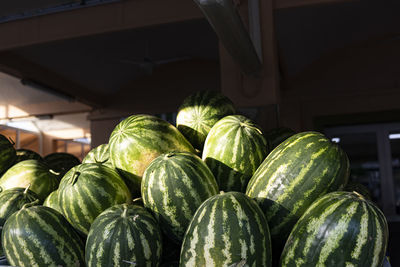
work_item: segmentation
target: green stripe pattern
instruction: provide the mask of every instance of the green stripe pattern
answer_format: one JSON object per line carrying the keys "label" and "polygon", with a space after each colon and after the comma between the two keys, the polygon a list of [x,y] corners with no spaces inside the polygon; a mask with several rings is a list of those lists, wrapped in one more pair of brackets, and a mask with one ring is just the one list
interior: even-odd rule
{"label": "green stripe pattern", "polygon": [[159,222],[164,233],[173,240],[179,244],[182,240],[185,232],[193,216],[197,209],[205,200],[214,195],[218,194],[218,186],[214,176],[205,163],[199,157],[192,153],[186,152],[171,152],[157,157],[148,167],[143,175],[142,186],[142,196],[145,207],[151,210]]}
{"label": "green stripe pattern", "polygon": [[44,157],[44,160],[53,171],[57,173],[60,180],[71,168],[81,163],[79,159],[73,155],[68,153],[60,152],[55,152],[57,153],[52,153]]}
{"label": "green stripe pattern", "polygon": [[59,206],[58,199],[58,190],[54,190],[56,191],[51,192],[45,200],[44,199],[43,205],[54,209],[61,213],[63,212]]}
{"label": "green stripe pattern", "polygon": [[267,155],[267,143],[260,128],[246,117],[239,115],[231,115],[225,117],[216,123],[211,130],[208,135],[205,142],[202,158],[210,168],[217,180],[220,190],[227,191],[236,191],[245,192],[247,184],[249,180]]}
{"label": "green stripe pattern", "polygon": [[1,177],[0,182],[0,187],[4,190],[18,187],[27,189],[28,185],[30,190],[37,194],[41,201],[42,201],[53,191],[57,189],[59,182],[56,176],[52,173],[47,165],[43,161],[33,160],[26,160],[18,163],[14,165]]}
{"label": "green stripe pattern", "polygon": [[[26,188],[15,188],[9,189],[4,191],[0,193],[0,234],[5,223],[8,218],[15,212],[21,209],[24,204],[31,203],[36,201],[39,205],[39,201],[37,195],[33,192]],[[1,247],[0,256],[3,256],[2,244]]]}
{"label": "green stripe pattern", "polygon": [[203,90],[204,91],[199,91],[187,97],[179,108],[176,120],[177,127],[196,149],[202,150],[206,138],[210,130],[216,122],[226,116],[235,114],[236,112],[235,108],[231,100],[217,91]]}
{"label": "green stripe pattern", "polygon": [[296,224],[291,233],[282,254],[280,266],[296,267],[307,266],[331,267],[342,266],[362,266],[375,267],[382,266],[385,255],[388,239],[388,226],[385,218],[383,214],[375,205],[358,194],[347,192],[332,192],[322,197],[312,204]]}
{"label": "green stripe pattern", "polygon": [[120,204],[122,205],[116,205],[106,210],[98,216],[93,223],[87,238],[85,253],[85,259],[88,267],[98,267],[105,266],[109,267],[113,266],[118,267],[140,266],[153,267],[159,266],[161,260],[162,248],[162,241],[161,232],[157,223],[153,216],[144,208],[136,205]]}
{"label": "green stripe pattern", "polygon": [[16,151],[16,155],[17,157],[15,163],[17,163],[24,160],[35,159],[40,161],[44,159],[37,153],[31,150],[27,149],[17,149]]}
{"label": "green stripe pattern", "polygon": [[6,171],[15,163],[16,157],[16,152],[13,146],[13,142],[12,144],[4,135],[0,134],[0,175],[4,173]]}
{"label": "green stripe pattern", "polygon": [[185,151],[194,153],[195,151],[191,144],[186,139],[178,130],[178,129],[169,123],[157,117],[149,115],[132,115],[118,124],[111,134],[109,142],[110,158],[113,165],[124,177],[131,191],[134,196],[139,196],[140,190],[141,178],[145,170],[152,160],[164,153],[175,151]]}
{"label": "green stripe pattern", "polygon": [[29,267],[54,266],[74,266],[84,266],[84,245],[79,236],[60,213],[47,207],[41,206],[33,206],[35,207],[24,208],[10,216],[4,226],[2,234],[2,242],[7,259],[12,266]]}
{"label": "green stripe pattern", "polygon": [[62,179],[58,191],[58,204],[63,214],[75,229],[86,235],[88,234],[91,224],[98,215],[105,210],[113,205],[125,203],[131,203],[132,198],[128,188],[120,176],[115,170],[101,164],[91,163],[86,164],[81,164],[72,168]]}
{"label": "green stripe pattern", "polygon": [[109,145],[107,144],[102,144],[91,150],[85,157],[82,162],[83,163],[100,163],[105,165],[111,168],[113,168],[113,166],[110,159],[109,149]]}
{"label": "green stripe pattern", "polygon": [[292,228],[296,222],[310,205],[318,198],[326,193],[342,189],[347,182],[349,174],[349,162],[347,156],[344,152],[337,144],[333,143],[322,134],[317,132],[303,132],[295,135],[289,138],[272,151],[263,162],[249,182],[246,193],[249,196],[256,199],[265,213],[270,227],[272,240],[275,249],[279,250],[284,244]]}
{"label": "green stripe pattern", "polygon": [[255,201],[249,198],[245,194],[238,192],[227,192],[211,197],[202,204],[196,212],[185,235],[181,250],[180,267],[196,267],[201,266],[214,267],[227,267],[239,262],[245,260],[247,266],[271,266],[271,245],[268,225],[263,213]]}

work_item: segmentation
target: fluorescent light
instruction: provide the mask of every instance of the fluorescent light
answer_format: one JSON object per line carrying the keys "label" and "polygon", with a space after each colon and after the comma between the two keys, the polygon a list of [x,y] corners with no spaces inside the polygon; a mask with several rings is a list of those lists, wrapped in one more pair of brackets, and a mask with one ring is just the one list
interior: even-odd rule
{"label": "fluorescent light", "polygon": [[338,143],[340,142],[340,138],[338,137],[334,137],[330,140],[333,142]]}
{"label": "fluorescent light", "polygon": [[400,139],[400,133],[395,133],[393,134],[389,134],[389,139]]}

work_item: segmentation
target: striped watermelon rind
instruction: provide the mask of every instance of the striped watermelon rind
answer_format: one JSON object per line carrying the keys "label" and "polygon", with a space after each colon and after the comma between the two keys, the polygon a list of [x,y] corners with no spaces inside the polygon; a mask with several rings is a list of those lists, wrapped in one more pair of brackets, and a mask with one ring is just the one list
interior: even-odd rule
{"label": "striped watermelon rind", "polygon": [[196,149],[202,150],[206,138],[210,130],[216,122],[226,116],[235,114],[236,112],[234,105],[231,100],[217,91],[203,90],[204,91],[199,91],[185,98],[182,104],[179,108],[176,120],[177,127]]}
{"label": "striped watermelon rind", "polygon": [[90,151],[89,152],[82,161],[82,163],[100,163],[105,165],[111,168],[113,168],[113,166],[110,160],[109,148],[109,144],[103,144],[94,148]]}
{"label": "striped watermelon rind", "polygon": [[268,224],[263,213],[255,201],[249,198],[244,194],[240,192],[227,192],[212,197],[206,200],[199,208],[196,212],[185,234],[181,250],[180,266],[201,266],[214,267],[228,266],[240,262],[245,258],[247,266],[271,266],[271,245]]}
{"label": "striped watermelon rind", "polygon": [[144,206],[151,210],[159,222],[164,233],[175,242],[180,243],[187,228],[194,214],[203,201],[214,195],[218,194],[218,186],[214,176],[205,163],[199,157],[192,153],[186,152],[172,152],[161,155],[152,161],[146,170],[143,176],[141,189]]}
{"label": "striped watermelon rind", "polygon": [[59,206],[58,199],[58,190],[54,190],[56,191],[51,192],[45,200],[44,199],[43,205],[54,209],[61,213],[63,212]]}
{"label": "striped watermelon rind", "polygon": [[4,190],[18,187],[25,188],[29,187],[30,190],[37,194],[41,201],[42,201],[53,191],[58,187],[59,182],[56,176],[52,173],[48,167],[43,161],[33,160],[24,160],[14,165],[1,177],[0,182],[0,187]]}
{"label": "striped watermelon rind", "polygon": [[254,173],[267,155],[267,143],[259,126],[247,118],[241,115],[231,115],[225,117],[217,122],[210,131],[205,142],[202,158],[213,173],[221,190],[226,191],[237,191],[244,192],[248,182]]}
{"label": "striped watermelon rind", "polygon": [[25,206],[20,210],[16,212],[7,219],[3,229],[1,239],[7,259],[12,266],[30,267],[33,266],[84,266],[84,245],[79,236],[60,213],[50,208],[42,206],[37,206],[29,207]]}
{"label": "striped watermelon rind", "polygon": [[85,259],[88,267],[95,266],[132,266],[132,262],[137,266],[158,266],[161,260],[162,248],[162,235],[157,222],[151,214],[144,208],[136,205],[120,204],[109,208],[103,212],[96,218],[91,227],[87,239],[85,253]]}
{"label": "striped watermelon rind", "polygon": [[68,171],[61,181],[58,190],[58,204],[63,214],[73,227],[83,234],[87,236],[91,224],[99,214],[108,208],[117,204],[127,203],[131,203],[132,199],[129,190],[123,180],[115,170],[101,164],[91,163],[77,165]]}
{"label": "striped watermelon rind", "polygon": [[265,214],[270,227],[274,250],[279,251],[283,246],[292,228],[296,222],[312,203],[321,196],[329,192],[340,190],[344,187],[348,180],[349,174],[349,161],[346,154],[337,144],[333,143],[322,134],[317,132],[303,132],[290,137],[271,152],[257,170],[247,186],[246,194],[252,198],[256,199],[263,210]]}
{"label": "striped watermelon rind", "polygon": [[185,151],[195,153],[195,151],[191,144],[186,139],[173,125],[157,117],[149,115],[132,115],[118,124],[111,134],[109,142],[110,158],[113,165],[121,174],[124,178],[133,195],[140,196],[140,190],[141,178],[145,170],[152,160],[164,153],[175,151]]}
{"label": "striped watermelon rind", "polygon": [[[5,223],[8,218],[14,213],[21,209],[25,204],[30,203],[35,203],[40,204],[38,197],[35,193],[31,191],[27,188],[13,188],[4,191],[0,193],[0,234]],[[1,246],[0,256],[4,256],[2,245]]]}
{"label": "striped watermelon rind", "polygon": [[373,267],[382,266],[385,256],[388,239],[388,226],[384,215],[373,203],[367,200],[359,194],[348,192],[332,192],[320,198],[314,202],[299,220],[294,227],[287,241],[281,257],[281,262],[280,266],[296,267],[309,266],[368,266]]}

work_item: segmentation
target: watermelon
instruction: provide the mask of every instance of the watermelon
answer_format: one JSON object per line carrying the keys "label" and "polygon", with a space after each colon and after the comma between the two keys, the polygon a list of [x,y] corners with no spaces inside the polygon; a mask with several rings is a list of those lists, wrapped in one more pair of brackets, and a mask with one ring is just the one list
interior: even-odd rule
{"label": "watermelon", "polygon": [[88,267],[95,266],[154,266],[158,266],[161,260],[162,248],[162,241],[161,232],[157,223],[153,216],[144,208],[136,205],[120,204],[109,208],[100,214],[94,221],[90,229],[86,243],[85,256],[86,263]]}
{"label": "watermelon", "polygon": [[84,266],[84,245],[79,236],[60,213],[53,209],[43,206],[38,206],[28,207],[29,203],[20,210],[16,212],[7,219],[3,229],[1,239],[7,259],[12,266],[28,267],[37,266],[69,266],[73,267],[80,266]]}
{"label": "watermelon", "polygon": [[17,149],[16,152],[16,159],[15,163],[17,163],[24,160],[35,159],[41,161],[39,160],[43,160],[43,158],[37,153],[31,150],[27,149]]}
{"label": "watermelon", "polygon": [[371,200],[371,193],[369,189],[364,185],[358,182],[354,181],[349,181],[346,186],[345,185],[344,191],[352,192],[354,191],[364,196],[366,199]]}
{"label": "watermelon", "polygon": [[176,120],[177,127],[196,149],[202,150],[206,138],[210,130],[216,122],[226,116],[235,114],[236,112],[235,108],[231,100],[217,91],[206,90],[202,91],[199,91],[185,98],[182,104],[179,108]]}
{"label": "watermelon", "polygon": [[347,182],[349,174],[349,161],[344,151],[335,143],[333,143],[322,134],[317,132],[303,132],[290,137],[271,152],[260,166],[250,181],[247,188],[246,193],[249,197],[256,199],[265,213],[270,228],[274,251],[280,251],[284,244],[292,228],[296,222],[310,205],[319,197],[329,192],[339,190],[343,188]]}
{"label": "watermelon", "polygon": [[58,204],[58,190],[54,190],[56,191],[51,192],[45,200],[44,199],[43,205],[54,209],[61,213],[62,213],[61,209]]}
{"label": "watermelon", "polygon": [[127,118],[117,125],[111,134],[109,142],[110,158],[113,165],[122,175],[125,179],[129,188],[134,196],[140,196],[140,190],[141,178],[145,170],[152,160],[162,154],[172,151],[180,151],[195,152],[194,148],[178,130],[169,123],[157,117],[149,115],[134,115]]}
{"label": "watermelon", "polygon": [[57,153],[52,153],[44,157],[44,160],[54,172],[56,172],[59,178],[60,179],[73,167],[81,163],[79,159],[73,155],[68,153],[60,152],[55,152]]}
{"label": "watermelon", "polygon": [[142,195],[144,206],[153,212],[159,222],[164,233],[179,244],[182,240],[185,232],[193,216],[197,209],[205,200],[214,195],[218,194],[218,187],[215,178],[205,163],[199,157],[192,153],[186,152],[171,152],[161,155],[153,160],[144,173],[142,183]]}
{"label": "watermelon", "polygon": [[0,187],[4,190],[18,187],[25,188],[29,187],[30,190],[37,194],[40,200],[42,201],[53,191],[57,189],[59,182],[55,175],[50,171],[48,167],[44,162],[32,159],[33,160],[25,160],[18,163],[14,165],[1,177],[0,182]]}
{"label": "watermelon", "polygon": [[216,177],[220,190],[227,191],[237,191],[244,192],[249,180],[267,155],[267,143],[260,128],[246,117],[239,115],[230,115],[217,122],[210,131],[205,142],[202,158]]}
{"label": "watermelon", "polygon": [[348,192],[332,192],[322,197],[313,203],[295,225],[287,241],[282,254],[280,266],[291,266],[295,267],[308,266],[359,266],[378,267],[382,266],[385,256],[388,239],[388,226],[385,218],[382,212],[371,202],[367,200],[360,195]]}
{"label": "watermelon", "polygon": [[[31,191],[27,188],[15,188],[9,189],[4,191],[0,193],[0,234],[3,227],[7,219],[15,212],[21,209],[24,204],[29,203],[35,203],[40,204],[38,197],[35,193]],[[1,247],[0,255],[3,256],[2,245]]]}
{"label": "watermelon", "polygon": [[280,128],[275,128],[265,132],[265,137],[268,143],[268,150],[271,151],[275,148],[281,143],[288,138],[296,133],[296,132],[289,128],[283,127],[278,127]]}
{"label": "watermelon", "polygon": [[113,168],[113,166],[110,160],[109,149],[109,145],[107,144],[103,144],[94,148],[90,151],[89,152],[82,161],[82,163],[100,163],[105,165],[111,168]]}
{"label": "watermelon", "polygon": [[0,175],[2,174],[6,171],[15,163],[16,157],[16,152],[14,148],[14,143],[10,142],[11,141],[4,136],[5,135],[0,134]]}
{"label": "watermelon", "polygon": [[116,204],[131,203],[132,199],[129,190],[123,180],[115,170],[101,164],[95,163],[79,164],[68,171],[61,181],[58,191],[58,204],[63,214],[73,227],[83,234],[87,236],[91,224],[98,215],[106,209]]}
{"label": "watermelon", "polygon": [[196,212],[185,234],[181,250],[180,267],[189,266],[226,267],[244,260],[248,266],[271,266],[271,245],[268,225],[265,217],[262,211],[255,201],[251,199],[241,192],[227,192],[212,197],[206,200],[199,208]]}

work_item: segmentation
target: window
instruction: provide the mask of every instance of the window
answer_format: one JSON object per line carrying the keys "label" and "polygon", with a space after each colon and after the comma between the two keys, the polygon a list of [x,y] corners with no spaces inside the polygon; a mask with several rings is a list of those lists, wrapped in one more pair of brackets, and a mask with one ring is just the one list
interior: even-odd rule
{"label": "window", "polygon": [[330,138],[338,142],[344,151],[348,154],[351,166],[351,172],[350,179],[357,182],[361,183],[369,188],[373,201],[377,203],[384,212],[389,220],[398,220],[400,217],[400,123],[387,123],[385,124],[374,124],[326,128],[324,132]]}

